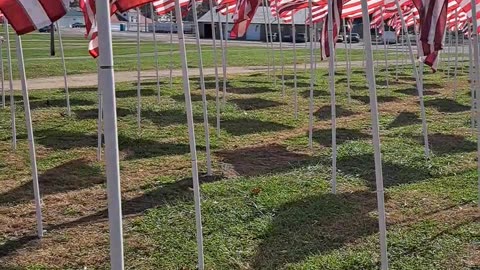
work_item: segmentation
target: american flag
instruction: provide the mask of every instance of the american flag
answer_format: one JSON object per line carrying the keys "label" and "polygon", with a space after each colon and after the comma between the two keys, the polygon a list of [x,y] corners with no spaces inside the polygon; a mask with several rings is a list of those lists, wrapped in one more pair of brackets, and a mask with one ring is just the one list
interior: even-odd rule
{"label": "american flag", "polygon": [[420,16],[420,36],[419,53],[424,63],[428,65],[435,71],[438,64],[438,54],[441,49],[442,51],[442,43],[445,31],[447,15],[447,10],[448,0],[412,0],[418,11]]}
{"label": "american flag", "polygon": [[50,25],[54,22],[58,20],[66,14],[69,6],[69,0],[24,0],[20,1],[16,0],[0,0],[0,10],[4,15],[15,30],[17,34],[22,35]]}
{"label": "american flag", "polygon": [[[175,10],[175,0],[160,0],[158,1],[154,1],[153,4],[155,11],[158,15],[165,15]],[[191,1],[187,0],[179,0],[180,2],[180,6],[182,9],[182,16],[185,17],[189,10],[191,6]]]}
{"label": "american flag", "polygon": [[236,0],[222,0],[217,3],[216,12],[218,12],[222,14],[223,15],[230,14],[234,14],[236,9]]}
{"label": "american flag", "polygon": [[237,3],[235,15],[233,16],[234,24],[230,33],[230,38],[235,39],[244,36],[255,14],[257,9],[260,4],[260,0],[239,0]]}
{"label": "american flag", "polygon": [[323,22],[322,32],[321,35],[322,59],[328,58],[333,53],[334,48],[330,48],[328,37],[328,21],[332,18],[333,26],[333,41],[335,45],[337,38],[339,34],[341,22],[343,2],[343,0],[333,0],[333,14],[328,14]]}

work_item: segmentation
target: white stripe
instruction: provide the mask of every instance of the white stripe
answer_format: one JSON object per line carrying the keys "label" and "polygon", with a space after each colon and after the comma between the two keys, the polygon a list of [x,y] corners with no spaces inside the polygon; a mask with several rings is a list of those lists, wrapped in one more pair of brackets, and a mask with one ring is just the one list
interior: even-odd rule
{"label": "white stripe", "polygon": [[50,25],[52,22],[45,11],[40,3],[36,0],[18,0],[21,5],[23,6],[30,18],[36,29],[37,29]]}

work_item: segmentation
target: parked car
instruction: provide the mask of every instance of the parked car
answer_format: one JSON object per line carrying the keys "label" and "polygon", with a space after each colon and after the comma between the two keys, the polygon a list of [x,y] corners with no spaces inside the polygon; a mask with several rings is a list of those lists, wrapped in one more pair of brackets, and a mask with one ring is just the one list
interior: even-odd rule
{"label": "parked car", "polygon": [[[303,43],[307,41],[306,36],[305,38],[305,33],[296,33],[295,42],[298,43]],[[283,41],[288,42],[293,42],[293,40],[291,34],[286,34],[284,35],[283,36]]]}
{"label": "parked car", "polygon": [[[51,26],[46,26],[37,30],[40,32],[43,33],[50,33],[51,31]],[[56,32],[56,27],[55,30]]]}
{"label": "parked car", "polygon": [[351,38],[350,35],[346,35],[346,40],[349,44],[350,42],[353,43],[359,43],[360,41],[360,35],[357,33],[351,33]]}
{"label": "parked car", "polygon": [[395,32],[391,31],[385,31],[382,36],[382,42],[384,42],[388,44],[393,44],[397,43],[397,37]]}
{"label": "parked car", "polygon": [[344,42],[344,38],[343,34],[339,34],[337,37],[337,38],[336,42],[339,43],[343,43]]}
{"label": "parked car", "polygon": [[86,27],[85,24],[78,22],[74,23],[71,25],[71,28],[84,28]]}

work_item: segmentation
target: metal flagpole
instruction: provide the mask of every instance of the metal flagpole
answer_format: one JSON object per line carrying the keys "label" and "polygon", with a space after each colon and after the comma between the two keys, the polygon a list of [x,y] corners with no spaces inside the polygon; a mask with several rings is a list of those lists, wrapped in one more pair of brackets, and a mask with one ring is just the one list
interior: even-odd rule
{"label": "metal flagpole", "polygon": [[267,14],[267,20],[270,34],[271,34],[270,40],[271,42],[272,62],[273,76],[274,82],[274,86],[276,86],[276,80],[277,82],[276,74],[275,55],[274,43],[272,25],[272,21],[270,16],[271,14],[271,10],[268,4],[267,0],[264,0],[263,2],[265,7],[269,8],[268,9]]}
{"label": "metal flagpole", "polygon": [[170,59],[169,68],[169,82],[170,90],[173,90],[173,49],[173,16],[171,11],[170,14],[170,48],[169,55]]}
{"label": "metal flagpole", "polygon": [[276,0],[275,2],[277,13],[277,30],[279,37],[280,52],[281,58],[281,71],[282,91],[282,95],[285,96],[285,77],[284,73],[285,65],[285,61],[283,52],[282,37],[282,33],[280,19],[278,12],[278,3]]}
{"label": "metal flagpole", "polygon": [[157,20],[155,18],[153,3],[150,4],[150,8],[152,19],[152,25],[153,35],[154,47],[155,67],[156,72],[157,88],[157,102],[161,103],[160,102],[161,95],[160,90],[160,86],[159,69],[158,50],[158,45],[156,37],[156,24]]}
{"label": "metal flagpole", "polygon": [[374,149],[375,170],[376,180],[376,191],[377,197],[380,240],[381,262],[381,270],[389,270],[388,261],[386,227],[386,217],[384,201],[384,190],[380,141],[379,128],[379,115],[378,110],[376,89],[373,57],[370,32],[369,30],[370,21],[368,11],[367,0],[361,0],[362,8],[364,38],[366,46],[365,52],[367,55],[367,66],[366,73],[369,84],[369,88],[370,106],[372,122],[372,133]]}
{"label": "metal flagpole", "polygon": [[198,174],[196,145],[194,129],[194,125],[192,108],[190,90],[189,76],[187,63],[186,52],[181,12],[179,0],[175,0],[175,11],[177,22],[179,45],[179,49],[182,65],[182,73],[184,78],[183,82],[188,128],[190,147],[192,166],[192,173],[194,194],[196,225],[197,238],[198,258],[198,269],[203,270],[204,268],[203,236],[202,227],[201,209],[200,186]]}
{"label": "metal flagpole", "polygon": [[[351,100],[350,78],[350,73],[349,75],[350,70],[349,65],[349,53],[347,37],[347,27],[345,18],[343,18],[344,32],[344,41],[345,45],[346,59],[345,58],[346,64],[347,82],[347,99],[349,103]],[[349,36],[351,42],[351,33]]]}
{"label": "metal flagpole", "polygon": [[408,31],[403,15],[403,13],[397,0],[395,0],[400,19],[401,19],[402,27],[406,36],[406,40],[409,51],[410,58],[413,70],[413,74],[416,80],[416,83],[419,99],[421,109],[422,127],[422,131],[424,139],[425,157],[429,158],[430,149],[429,151],[428,133],[428,129],[427,125],[425,108],[424,104],[423,89],[423,85],[422,80],[419,73],[417,69],[415,58],[409,36]]}
{"label": "metal flagpole", "polygon": [[292,32],[293,52],[293,56],[294,66],[293,64],[294,71],[293,69],[294,75],[294,116],[297,121],[298,117],[298,98],[297,79],[297,61],[296,42],[296,37],[295,20],[293,14],[292,17]]}
{"label": "metal flagpole", "polygon": [[384,49],[385,67],[385,74],[386,86],[387,88],[389,87],[388,74],[389,76],[388,64],[387,45],[385,35],[385,26],[383,12],[381,12],[381,18],[382,22],[381,24],[383,36],[382,39],[383,39]]}
{"label": "metal flagpole", "polygon": [[[378,43],[378,30],[376,26],[375,25],[374,31],[375,29],[375,52],[378,52],[379,48]],[[379,60],[377,56],[376,61],[376,65],[379,66]],[[373,54],[374,60],[375,58],[375,54]],[[382,38],[383,40],[383,37]]]}
{"label": "metal flagpole", "polygon": [[210,141],[208,117],[208,110],[206,94],[205,81],[204,73],[203,68],[203,61],[202,50],[200,42],[200,36],[198,22],[197,13],[197,9],[195,0],[189,0],[193,2],[192,3],[192,9],[195,29],[195,33],[197,50],[199,59],[199,69],[200,83],[202,94],[202,100],[203,112],[204,124],[206,147],[207,174],[208,176],[212,176],[211,156],[210,149]]}
{"label": "metal flagpole", "polygon": [[16,122],[16,107],[14,98],[13,79],[13,73],[12,62],[10,42],[9,28],[7,19],[4,16],[4,24],[6,31],[6,51],[8,63],[9,75],[9,79],[10,101],[11,122],[12,134],[12,149],[15,151],[17,147],[17,143]]}
{"label": "metal flagpole", "polygon": [[218,17],[219,30],[220,34],[220,44],[222,56],[223,79],[223,91],[222,100],[223,106],[225,106],[226,100],[226,94],[227,96],[226,89],[226,81],[227,77],[226,68],[226,59],[224,42],[224,38],[223,25],[222,25],[220,13],[217,13]]}
{"label": "metal flagpole", "polygon": [[271,58],[270,54],[269,35],[267,18],[266,11],[265,12],[266,7],[264,6],[262,6],[263,15],[264,19],[264,24],[266,36],[266,43],[267,51],[266,49],[267,57],[267,65],[268,65],[267,70],[269,79],[271,75],[270,72]]}
{"label": "metal flagpole", "polygon": [[458,28],[458,12],[456,8],[455,11],[455,27],[456,31],[455,32],[455,56],[454,75],[454,97],[456,100],[457,85],[458,81],[457,77],[458,61],[458,48],[459,44],[458,33],[459,29]]}
{"label": "metal flagpole", "polygon": [[331,110],[331,118],[332,140],[332,193],[336,195],[336,188],[337,182],[336,178],[337,172],[337,154],[336,131],[336,108],[335,85],[335,47],[334,49],[335,42],[333,39],[333,19],[334,21],[333,13],[334,15],[333,6],[335,1],[329,1],[328,6],[328,23],[327,27],[328,33],[328,38],[330,54],[329,61],[329,78]]}
{"label": "metal flagpole", "polygon": [[[307,17],[307,12],[305,11],[305,43],[305,50],[309,49],[308,48],[308,34]],[[307,54],[305,54],[304,65],[304,71],[306,74],[307,70],[307,64],[308,58]],[[310,41],[310,45],[312,43],[311,39]]]}
{"label": "metal flagpole", "polygon": [[137,58],[137,124],[138,130],[140,133],[141,129],[141,77],[141,70],[140,49],[140,10],[141,9],[137,8]]}
{"label": "metal flagpole", "polygon": [[[219,89],[219,82],[217,52],[216,39],[215,22],[213,14],[214,8],[213,4],[213,0],[209,0],[210,11],[211,21],[211,31],[212,33],[213,51],[214,68],[215,74],[215,78],[216,100],[216,127],[217,135],[219,138],[220,134],[220,110]],[[219,16],[219,13],[217,13],[217,16]]]}
{"label": "metal flagpole", "polygon": [[[349,90],[350,93],[351,91],[351,57],[352,59],[351,54],[353,54],[352,47],[352,37],[353,23],[352,21],[352,26],[349,30],[349,38],[350,40],[348,48],[349,52],[350,52],[348,56],[348,60],[347,79],[347,86]],[[350,99],[349,100],[350,102]]]}
{"label": "metal flagpole", "polygon": [[5,108],[6,104],[4,103],[6,102],[5,95],[4,80],[5,82],[4,70],[3,53],[3,47],[4,39],[0,40],[0,58],[1,62],[0,65],[1,79],[2,97],[2,108]]}
{"label": "metal flagpole", "polygon": [[43,233],[42,214],[40,193],[39,189],[38,174],[36,157],[34,139],[30,106],[24,64],[24,60],[23,53],[22,44],[20,36],[16,35],[16,50],[18,62],[18,66],[20,75],[22,91],[24,105],[27,134],[28,139],[31,168],[33,183],[33,187],[35,206],[36,211],[37,231],[37,236],[42,239]]}
{"label": "metal flagpole", "polygon": [[473,46],[472,35],[471,23],[469,23],[469,30],[468,35],[469,41],[468,46],[469,44],[469,74],[470,82],[471,102],[471,124],[472,132],[473,134],[473,130],[475,127],[475,114],[476,106],[474,84],[475,86],[475,80],[473,74],[473,59],[472,50]]}
{"label": "metal flagpole", "polygon": [[[310,89],[309,110],[309,141],[308,146],[309,144],[310,149],[313,149],[313,111],[314,87],[315,77],[314,62],[313,33],[312,28],[313,24],[314,23],[310,22],[310,39],[311,43],[310,50]],[[308,0],[308,6],[311,19],[312,17],[312,1],[314,0]]]}
{"label": "metal flagpole", "polygon": [[104,121],[105,143],[105,151],[107,186],[108,208],[109,231],[110,241],[110,251],[111,269],[120,270],[124,270],[123,247],[122,213],[121,202],[120,172],[119,157],[116,104],[114,72],[110,14],[110,0],[96,0],[96,6],[98,22],[99,54],[98,63],[99,63],[98,86],[103,92]]}
{"label": "metal flagpole", "polygon": [[[98,107],[97,128],[97,161],[101,161],[102,157],[102,144],[103,124],[103,98],[102,94],[103,90],[99,86],[97,90],[98,100]],[[98,73],[100,73],[100,71],[98,63],[97,62],[98,68],[97,67]]]}
{"label": "metal flagpole", "polygon": [[58,33],[59,42],[60,46],[61,56],[64,74],[64,83],[66,99],[67,110],[67,114],[70,118],[71,114],[71,108],[70,103],[69,90],[67,76],[67,72],[65,59],[64,50],[61,32],[60,28],[57,21],[55,23]]}
{"label": "metal flagpole", "polygon": [[451,36],[450,33],[447,28],[445,28],[446,36],[448,37],[447,48],[446,47],[447,53],[447,78],[451,77],[450,76],[450,48],[452,44]]}
{"label": "metal flagpole", "polygon": [[399,73],[399,57],[398,50],[399,50],[398,46],[398,42],[396,42],[395,45],[395,81],[397,81],[398,83],[399,77],[398,79]]}
{"label": "metal flagpole", "polygon": [[[478,174],[478,195],[479,193],[478,205],[480,208],[480,123],[480,115],[478,111],[478,106],[479,102],[478,100],[480,96],[480,89],[479,85],[480,81],[480,71],[479,48],[478,27],[477,23],[476,16],[472,16],[473,30],[472,29],[473,36],[473,40],[474,66],[475,76],[474,74],[475,82],[474,84],[476,96],[476,103],[477,109],[476,113],[477,127],[477,165],[479,173]],[[475,0],[471,0],[472,14],[477,14],[476,5]]]}

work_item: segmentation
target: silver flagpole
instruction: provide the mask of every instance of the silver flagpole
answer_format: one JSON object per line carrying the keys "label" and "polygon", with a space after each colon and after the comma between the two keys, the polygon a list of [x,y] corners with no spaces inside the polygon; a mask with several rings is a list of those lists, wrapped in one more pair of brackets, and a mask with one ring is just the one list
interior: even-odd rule
{"label": "silver flagpole", "polygon": [[399,51],[398,44],[398,40],[395,44],[395,81],[397,81],[398,83],[399,77],[398,79],[399,73],[399,58],[398,49]]}
{"label": "silver flagpole", "polygon": [[267,70],[268,78],[272,77],[271,76],[270,72],[271,66],[271,59],[270,52],[269,37],[268,24],[266,12],[265,9],[268,8],[262,5],[262,8],[264,20],[265,22],[264,24],[266,36],[266,43],[267,51],[266,49],[267,57],[267,66],[268,64]]}
{"label": "silver flagpole", "polygon": [[[378,31],[377,27],[374,28],[375,32],[375,53],[377,53],[379,49],[378,42]],[[379,60],[377,56],[376,61],[376,65],[379,66]],[[374,60],[375,58],[375,54],[373,54]],[[383,37],[382,38],[383,40]]]}
{"label": "silver flagpole", "polygon": [[108,211],[110,246],[110,251],[111,269],[120,270],[124,270],[122,217],[119,155],[116,106],[112,43],[110,15],[110,0],[96,0],[96,6],[98,22],[99,54],[98,63],[99,63],[98,86],[103,91],[104,119],[106,172],[107,182]]}
{"label": "silver flagpole", "polygon": [[170,48],[169,55],[170,59],[169,68],[169,82],[170,90],[174,89],[173,88],[173,47],[173,16],[171,11],[170,13]]}
{"label": "silver flagpole", "polygon": [[[348,48],[349,52],[350,52],[348,56],[347,79],[347,86],[349,90],[350,93],[351,91],[351,60],[351,54],[353,54],[352,47],[352,37],[353,23],[352,21],[352,26],[349,31],[349,38],[350,40]],[[349,103],[351,101],[350,97],[349,99]]]}
{"label": "silver flagpole", "polygon": [[202,228],[201,205],[200,190],[200,186],[198,174],[196,145],[195,138],[193,115],[190,91],[189,75],[188,70],[186,52],[181,11],[179,0],[175,0],[175,11],[177,22],[179,45],[179,50],[182,64],[183,84],[186,108],[186,112],[187,118],[190,147],[192,166],[192,172],[195,207],[196,227],[198,256],[198,269],[203,270],[204,268],[203,236]]}
{"label": "silver flagpole", "polygon": [[[347,99],[349,103],[351,100],[350,78],[349,70],[350,72],[349,63],[349,56],[348,43],[349,43],[347,40],[347,27],[345,18],[343,18],[344,32],[344,38],[346,57],[345,62],[346,60],[346,64],[347,82]],[[350,40],[351,39],[351,35],[349,35]]]}
{"label": "silver flagpole", "polygon": [[[99,86],[97,90],[98,100],[98,107],[97,128],[97,161],[101,161],[102,157],[102,144],[103,124],[103,98],[102,94],[103,88],[102,90]],[[99,74],[101,72],[100,71],[98,63],[97,62],[98,67],[97,68]]]}
{"label": "silver flagpole", "polygon": [[472,50],[473,46],[472,35],[471,23],[469,23],[469,31],[468,35],[469,43],[468,42],[469,48],[469,74],[470,82],[471,102],[471,123],[472,133],[474,132],[475,124],[475,110],[476,106],[474,85],[475,85],[473,73],[473,59]]}
{"label": "silver flagpole", "polygon": [[451,37],[450,33],[446,27],[445,30],[447,38],[448,36],[447,49],[447,78],[451,77],[450,76],[450,47],[452,43]]}
{"label": "silver flagpole", "polygon": [[212,175],[212,171],[211,160],[209,131],[208,114],[208,110],[206,94],[205,81],[203,66],[203,61],[202,50],[200,42],[200,36],[198,22],[197,13],[197,9],[195,0],[189,0],[192,1],[192,9],[195,28],[196,43],[199,60],[199,69],[200,83],[202,94],[202,100],[203,112],[206,148],[207,173],[208,177]]}
{"label": "silver flagpole", "polygon": [[141,70],[140,49],[140,10],[141,9],[137,8],[137,58],[137,123],[138,131],[141,132]]}
{"label": "silver flagpole", "polygon": [[296,37],[295,20],[293,14],[292,17],[292,37],[293,47],[293,51],[294,71],[293,69],[294,75],[294,116],[297,121],[298,118],[298,98],[297,79],[297,61],[296,42]]}
{"label": "silver flagpole", "polygon": [[278,29],[277,30],[279,37],[280,52],[281,58],[281,71],[282,91],[282,95],[285,96],[285,82],[284,71],[285,61],[283,52],[282,37],[282,32],[281,28],[280,17],[278,13],[278,3],[276,0],[275,2],[277,13],[277,25]]}
{"label": "silver flagpole", "polygon": [[428,129],[427,125],[425,108],[424,104],[423,89],[423,85],[422,80],[419,73],[417,69],[415,58],[409,36],[408,31],[403,15],[403,13],[397,0],[395,2],[397,6],[397,10],[399,14],[404,32],[405,32],[406,40],[409,51],[410,58],[413,70],[413,74],[416,80],[416,83],[419,99],[421,109],[422,127],[422,131],[424,139],[425,157],[428,158],[430,152],[429,148],[428,135]]}
{"label": "silver flagpole", "polygon": [[273,35],[272,24],[272,20],[270,16],[271,14],[271,10],[268,4],[267,0],[264,0],[263,2],[265,7],[268,7],[267,16],[269,31],[271,35],[270,39],[271,43],[272,61],[273,76],[274,82],[274,86],[276,86],[276,80],[277,82],[276,73],[275,56],[275,52]]}
{"label": "silver flagpole", "polygon": [[152,25],[153,35],[154,47],[155,67],[156,72],[157,88],[157,102],[161,103],[160,102],[161,97],[160,88],[160,84],[159,69],[158,50],[158,45],[156,37],[156,24],[157,20],[155,18],[153,3],[150,4],[150,8],[152,19]]}
{"label": "silver flagpole", "polygon": [[[478,178],[478,192],[479,196],[477,204],[480,208],[480,123],[480,115],[478,111],[478,107],[480,94],[480,89],[479,85],[480,79],[480,67],[479,52],[479,48],[478,27],[477,20],[472,17],[473,29],[472,34],[473,32],[473,44],[474,62],[474,66],[475,76],[474,74],[475,82],[474,84],[476,96],[476,103],[477,109],[476,113],[477,127],[477,156]],[[472,14],[477,14],[476,5],[475,0],[471,0]]]}
{"label": "silver flagpole", "polygon": [[223,25],[222,25],[220,13],[218,13],[218,20],[220,36],[220,44],[222,56],[222,60],[223,78],[223,89],[222,102],[224,107],[226,103],[226,94],[227,96],[226,89],[227,72],[226,69],[226,59],[224,42],[224,38]]}
{"label": "silver flagpole", "polygon": [[39,189],[38,174],[36,156],[32,122],[31,114],[28,91],[25,71],[22,44],[20,36],[16,35],[16,49],[18,62],[18,66],[20,75],[22,91],[24,105],[26,126],[29,148],[31,170],[33,182],[33,187],[35,206],[36,211],[37,231],[37,236],[42,239],[43,233],[42,214],[40,193]]}
{"label": "silver flagpole", "polygon": [[[308,34],[307,17],[307,12],[305,11],[305,43],[305,52],[308,48]],[[308,54],[305,54],[304,65],[304,70],[305,74],[307,72],[307,68]],[[310,45],[312,41],[310,39]]]}
{"label": "silver flagpole", "polygon": [[[3,52],[3,47],[4,39],[0,40],[0,61],[1,59],[0,68],[1,76],[2,100],[2,108],[5,108],[6,104],[4,103],[6,102],[5,95],[4,81],[5,81],[4,71]],[[5,25],[4,26],[5,28]]]}
{"label": "silver flagpole", "polygon": [[458,80],[457,78],[458,60],[458,48],[459,44],[458,33],[459,29],[458,28],[458,12],[456,8],[455,11],[455,30],[456,28],[455,35],[455,56],[454,75],[454,99],[456,99],[457,87]]}
{"label": "silver flagpole", "polygon": [[[313,116],[314,88],[315,77],[314,62],[313,36],[312,25],[313,27],[312,19],[310,22],[310,39],[311,43],[310,50],[310,89],[309,110],[309,141],[308,145],[310,149],[313,149]],[[310,16],[311,19],[312,17],[312,1],[314,0],[308,0],[308,5]]]}
{"label": "silver flagpole", "polygon": [[370,106],[372,122],[372,133],[374,149],[375,170],[376,182],[376,189],[379,219],[380,246],[381,258],[381,270],[388,270],[387,236],[386,225],[386,217],[384,201],[384,190],[383,179],[382,164],[380,140],[379,129],[379,115],[378,111],[376,87],[373,58],[370,31],[369,30],[370,21],[368,11],[367,0],[361,0],[362,8],[364,38],[366,47],[365,53],[367,54],[367,66],[366,73],[369,84],[369,88]]}
{"label": "silver flagpole", "polygon": [[381,25],[383,33],[383,38],[382,36],[384,46],[384,50],[385,66],[385,71],[386,87],[389,88],[389,84],[388,77],[389,73],[388,66],[388,60],[387,49],[387,45],[385,37],[385,26],[383,12],[381,12],[381,18],[382,22]]}
{"label": "silver flagpole", "polygon": [[336,108],[335,85],[335,42],[333,38],[333,27],[334,13],[333,9],[334,1],[329,1],[328,8],[328,23],[327,27],[328,33],[328,39],[330,52],[329,63],[329,78],[331,110],[331,118],[332,140],[332,178],[331,182],[332,186],[332,193],[336,195],[336,188],[337,182],[336,178],[337,172],[337,154],[336,131]]}
{"label": "silver flagpole", "polygon": [[60,45],[61,57],[63,68],[64,74],[64,83],[66,99],[67,110],[67,114],[70,118],[71,114],[71,108],[70,103],[69,90],[67,76],[66,62],[65,61],[64,49],[61,32],[60,28],[57,21],[55,23],[58,33],[59,43]]}
{"label": "silver flagpole", "polygon": [[6,50],[8,63],[9,75],[9,79],[10,101],[11,122],[12,134],[12,149],[15,151],[17,147],[17,143],[16,122],[16,107],[14,99],[13,78],[12,58],[11,55],[10,39],[8,22],[6,18],[4,18],[4,24],[6,31],[6,44],[7,42]]}
{"label": "silver flagpole", "polygon": [[[210,11],[211,19],[211,31],[212,33],[213,51],[214,68],[215,74],[215,78],[216,100],[216,125],[217,137],[219,137],[221,132],[220,127],[220,113],[219,82],[217,52],[216,39],[215,22],[213,13],[214,11],[213,0],[209,0]],[[217,13],[217,16],[219,16],[219,13]]]}

